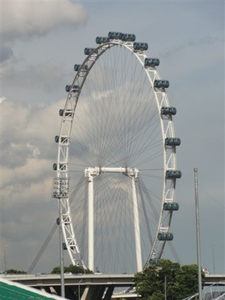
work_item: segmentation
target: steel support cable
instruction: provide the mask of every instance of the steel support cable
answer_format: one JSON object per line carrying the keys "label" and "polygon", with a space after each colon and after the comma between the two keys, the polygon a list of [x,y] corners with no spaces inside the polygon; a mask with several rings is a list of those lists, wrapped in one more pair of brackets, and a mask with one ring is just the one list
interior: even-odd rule
{"label": "steel support cable", "polygon": [[[139,134],[134,135],[130,140],[129,143],[130,144],[123,144],[121,148],[120,147],[114,155],[115,156],[119,154],[121,151],[122,153],[123,148],[127,147],[128,145],[132,146],[130,145],[132,144],[140,138]],[[113,157],[113,150],[109,156],[109,160],[112,156]],[[146,125],[146,129],[145,130],[149,129],[147,127],[148,123],[146,124],[144,125]],[[148,149],[143,149],[142,152],[143,152]],[[127,158],[131,158],[131,154],[130,157]],[[155,136],[157,136],[156,133]],[[139,153],[138,151],[137,155]],[[148,142],[147,140],[146,142]],[[136,144],[138,144],[137,142]]]}
{"label": "steel support cable", "polygon": [[152,246],[153,243],[153,239],[150,228],[149,221],[148,223],[147,210],[145,204],[142,190],[140,186],[140,180],[138,180],[138,185],[137,183],[139,193],[140,195],[140,197],[142,205],[144,217],[147,225],[147,226],[148,237]]}
{"label": "steel support cable", "polygon": [[43,244],[36,256],[32,263],[27,272],[29,274],[31,274],[36,266],[42,255],[49,243],[56,231],[58,227],[59,226],[55,223],[52,228],[46,239]]}

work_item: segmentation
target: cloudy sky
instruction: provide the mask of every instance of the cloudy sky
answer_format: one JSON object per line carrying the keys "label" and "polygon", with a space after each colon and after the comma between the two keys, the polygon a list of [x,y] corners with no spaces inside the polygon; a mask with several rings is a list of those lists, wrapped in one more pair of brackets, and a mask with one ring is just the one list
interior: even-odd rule
{"label": "cloudy sky", "polygon": [[[199,186],[202,267],[209,267],[211,272],[225,273],[225,212],[224,189],[224,64],[224,1],[215,0],[133,1],[90,1],[48,0],[20,0],[14,1],[0,0],[0,126],[1,140],[0,165],[0,270],[12,268],[23,270],[27,270],[54,224],[58,211],[57,202],[51,198],[51,190],[52,180],[55,175],[51,165],[56,161],[57,151],[54,136],[59,133],[60,123],[58,110],[64,106],[66,94],[64,89],[65,85],[71,82],[74,75],[73,64],[84,60],[83,48],[95,46],[95,36],[106,36],[109,31],[134,32],[139,40],[149,42],[148,54],[161,59],[159,70],[161,77],[168,78],[171,84],[168,93],[171,105],[176,107],[178,111],[174,121],[176,134],[183,141],[178,151],[178,165],[183,175],[177,186],[177,199],[180,204],[180,211],[173,216],[172,229],[175,237],[173,244],[182,264],[196,263],[195,207],[194,196],[194,168],[198,167]],[[50,272],[54,266],[59,265],[58,252],[58,238],[55,234],[36,268],[36,272]]]}

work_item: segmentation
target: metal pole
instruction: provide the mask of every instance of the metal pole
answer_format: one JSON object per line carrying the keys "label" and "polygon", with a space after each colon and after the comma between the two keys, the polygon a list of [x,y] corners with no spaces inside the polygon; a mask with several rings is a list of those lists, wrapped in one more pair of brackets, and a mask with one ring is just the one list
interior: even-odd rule
{"label": "metal pole", "polygon": [[63,240],[62,235],[62,210],[61,201],[59,198],[59,237],[60,255],[60,265],[61,283],[61,295],[64,299],[65,297],[65,293],[64,276],[64,259],[62,243]]}
{"label": "metal pole", "polygon": [[7,269],[7,245],[5,245],[4,248],[4,273],[6,273]]}
{"label": "metal pole", "polygon": [[213,274],[215,274],[215,255],[214,251],[215,245],[213,245]]}
{"label": "metal pole", "polygon": [[165,294],[165,300],[167,300],[167,277],[165,274],[165,280],[164,284],[165,284],[164,290]]}
{"label": "metal pole", "polygon": [[196,223],[196,233],[197,251],[197,256],[198,274],[198,285],[199,295],[199,299],[202,300],[202,285],[201,262],[201,258],[200,239],[200,233],[199,214],[199,208],[198,189],[198,169],[196,168],[194,168],[194,172],[195,190],[195,205]]}

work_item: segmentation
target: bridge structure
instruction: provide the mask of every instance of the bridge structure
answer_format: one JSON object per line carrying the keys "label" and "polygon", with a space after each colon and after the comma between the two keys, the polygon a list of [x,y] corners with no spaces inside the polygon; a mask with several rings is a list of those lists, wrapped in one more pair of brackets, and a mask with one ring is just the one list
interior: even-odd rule
{"label": "bridge structure", "polygon": [[[64,279],[65,291],[65,298],[73,300],[74,298],[74,291],[78,295],[78,299],[83,300],[101,300],[103,299],[108,300],[113,298],[113,294],[114,288],[121,288],[121,290],[127,290],[134,287],[134,275],[130,274],[122,274],[117,275],[103,274],[95,275],[97,274],[91,274],[89,275],[65,275]],[[4,275],[7,279],[27,285],[49,293],[60,295],[61,293],[61,280],[60,275],[54,275],[49,275]],[[130,299],[134,299],[134,295],[130,295]],[[119,295],[115,295],[114,297],[118,299]],[[124,294],[120,297],[124,298]]]}
{"label": "bridge structure", "polygon": [[[65,297],[72,300],[73,300],[75,289],[80,300],[91,300],[93,299],[98,300],[121,299],[119,298],[130,299],[138,299],[137,293],[123,293],[113,294],[114,288],[120,288],[124,291],[134,288],[134,274],[90,274],[86,275],[65,275]],[[31,287],[54,294],[60,295],[61,288],[60,275],[54,275],[51,274],[47,275],[4,275],[6,279],[18,282]],[[205,282],[205,286],[225,286],[225,274],[210,274],[205,276],[206,280]]]}

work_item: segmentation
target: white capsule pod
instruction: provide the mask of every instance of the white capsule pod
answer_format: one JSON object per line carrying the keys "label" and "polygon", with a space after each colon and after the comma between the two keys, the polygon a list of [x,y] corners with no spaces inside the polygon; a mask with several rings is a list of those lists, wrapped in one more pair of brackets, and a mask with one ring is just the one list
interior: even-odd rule
{"label": "white capsule pod", "polygon": [[126,41],[133,42],[137,39],[136,38],[135,34],[129,34],[125,33],[124,35],[123,33],[122,40],[126,42],[128,42]]}
{"label": "white capsule pod", "polygon": [[65,89],[67,93],[68,92],[69,92],[71,88],[71,85],[66,85]]}
{"label": "white capsule pod", "polygon": [[133,46],[134,51],[146,51],[148,48],[148,44],[143,42],[135,42],[134,41]]}
{"label": "white capsule pod", "polygon": [[122,40],[123,38],[123,33],[119,32],[109,32],[108,34],[108,38],[111,39],[117,39]]}
{"label": "white capsule pod", "polygon": [[174,179],[181,178],[182,174],[180,170],[167,170],[166,173],[166,179]]}
{"label": "white capsule pod", "polygon": [[154,88],[159,88],[157,89],[163,88],[164,89],[169,87],[169,81],[167,80],[163,80],[159,79],[161,80],[155,80],[154,83]]}
{"label": "white capsule pod", "polygon": [[177,109],[174,107],[162,107],[161,110],[161,114],[164,115],[168,116],[169,114],[169,116],[176,115]]}
{"label": "white capsule pod", "polygon": [[83,66],[83,68],[81,64],[75,64],[74,67],[74,71],[78,72],[79,70],[84,71],[88,70],[88,66],[86,65]]}
{"label": "white capsule pod", "polygon": [[98,53],[95,51],[98,51],[94,48],[85,48],[84,50],[84,54],[87,55],[92,54],[90,53],[95,52]]}
{"label": "white capsule pod", "polygon": [[169,241],[173,240],[173,234],[169,232],[159,232],[158,235],[158,240],[161,241]]}
{"label": "white capsule pod", "polygon": [[64,163],[59,164],[59,165],[56,163],[54,163],[53,166],[53,170],[55,170],[55,171],[59,169],[60,170],[64,170],[65,172],[66,168],[66,164]]}
{"label": "white capsule pod", "polygon": [[107,43],[111,40],[107,37],[96,37],[96,43],[98,44]]}
{"label": "white capsule pod", "polygon": [[145,68],[150,67],[154,67],[159,66],[160,62],[161,61],[157,58],[145,58],[144,63]]}
{"label": "white capsule pod", "polygon": [[78,71],[80,69],[81,65],[79,64],[75,64],[74,67],[74,71]]}
{"label": "white capsule pod", "polygon": [[168,146],[180,146],[181,142],[181,139],[179,138],[167,138],[169,137],[165,138],[165,145]]}
{"label": "white capsule pod", "polygon": [[179,204],[176,202],[164,202],[163,206],[163,210],[166,211],[178,211],[179,209]]}
{"label": "white capsule pod", "polygon": [[61,136],[61,138],[60,140],[58,135],[56,136],[55,137],[55,142],[58,143],[59,143],[59,141],[62,143],[68,143],[69,138],[66,136]]}
{"label": "white capsule pod", "polygon": [[[68,108],[65,112],[65,116],[67,116],[71,117],[73,114],[73,110],[69,109]],[[59,111],[59,115],[62,117],[64,114],[64,109],[60,109]]]}

